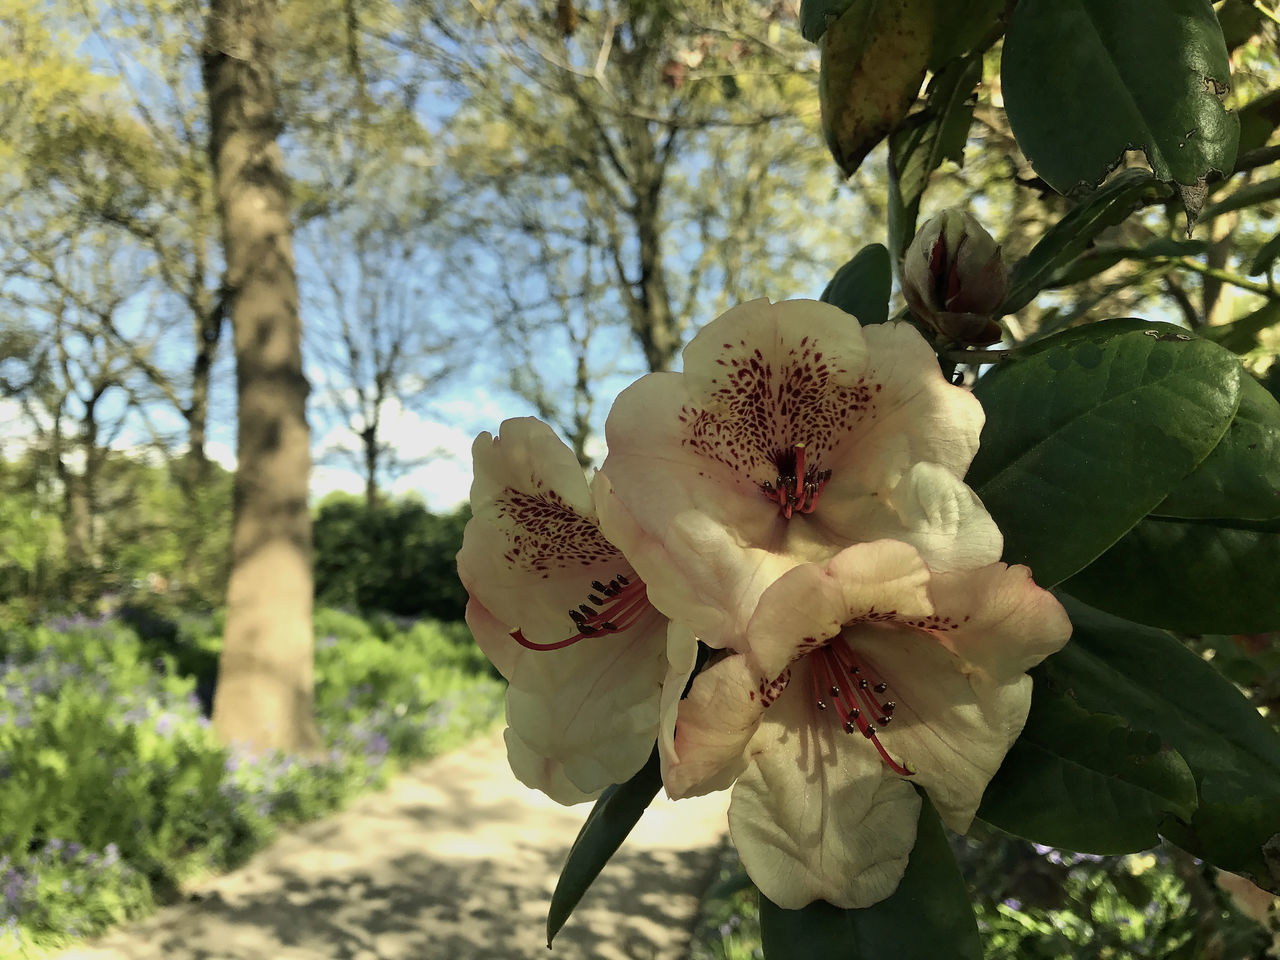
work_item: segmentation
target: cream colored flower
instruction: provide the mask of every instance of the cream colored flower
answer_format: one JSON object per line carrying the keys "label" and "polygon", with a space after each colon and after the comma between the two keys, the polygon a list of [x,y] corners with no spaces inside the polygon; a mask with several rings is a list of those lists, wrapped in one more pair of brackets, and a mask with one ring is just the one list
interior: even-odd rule
{"label": "cream colored flower", "polygon": [[819,898],[845,908],[869,906],[895,891],[914,844],[919,802],[913,783],[924,789],[946,825],[962,833],[968,828],[986,786],[1025,723],[1032,689],[1026,670],[1066,643],[1072,629],[1064,610],[1049,593],[1034,585],[1026,568],[992,564],[973,570],[933,573],[915,548],[895,540],[851,546],[826,563],[793,567],[764,592],[747,629],[746,653],[729,653],[699,673],[684,701],[675,686],[664,692],[664,717],[674,720],[674,737],[662,740],[664,781],[671,796],[679,798],[733,785],[730,830],[747,872],[763,893],[780,906],[795,909]]}
{"label": "cream colored flower", "polygon": [[863,327],[838,308],[815,301],[756,301],[734,308],[705,327],[684,350],[684,372],[650,374],[622,392],[605,426],[610,449],[597,495],[602,527],[646,582],[652,603],[714,648],[739,645],[761,594],[797,563],[825,563],[850,544],[893,538],[915,546],[935,572],[976,567],[999,559],[1002,543],[998,529],[962,478],[977,448],[984,413],[973,395],[946,382],[927,343],[906,323]]}
{"label": "cream colored flower", "polygon": [[[591,492],[576,458],[545,423],[529,418],[504,421],[497,438],[483,432],[473,446],[472,520],[468,523],[458,561],[459,575],[468,592],[467,621],[483,651],[508,680],[506,740],[511,767],[521,781],[566,804],[589,799],[610,784],[625,781],[647,761],[657,734],[660,688],[667,666],[668,621],[648,601],[645,583],[599,528]],[[671,628],[674,649],[697,646],[687,630]]]}

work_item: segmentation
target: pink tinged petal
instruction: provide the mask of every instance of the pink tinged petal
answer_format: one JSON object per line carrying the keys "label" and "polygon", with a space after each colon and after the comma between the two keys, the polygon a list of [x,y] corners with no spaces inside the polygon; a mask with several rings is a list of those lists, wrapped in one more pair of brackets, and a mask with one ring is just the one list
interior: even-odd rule
{"label": "pink tinged petal", "polygon": [[675,799],[704,794],[729,787],[746,766],[746,749],[764,712],[788,685],[789,672],[768,681],[757,674],[743,655],[730,654],[704,668],[695,679],[686,699],[679,701],[673,744],[664,760],[663,779],[669,796]]}
{"label": "pink tinged petal", "polygon": [[759,299],[731,310],[702,330],[683,352],[687,403],[681,408],[681,443],[709,462],[726,465],[779,505],[785,517],[790,511],[780,493],[785,486],[800,512],[811,512],[811,498],[823,484],[832,454],[876,414],[878,385],[867,380],[868,355],[862,329],[838,308],[812,301],[790,301],[771,305]]}
{"label": "pink tinged petal", "polygon": [[617,548],[600,533],[590,491],[576,458],[547,425],[531,418],[504,421],[498,439],[482,433],[474,445],[475,477],[472,490],[473,518],[467,525],[458,559],[459,574],[468,593],[534,645],[558,643],[578,633],[574,618],[634,617],[645,607],[641,587],[632,583],[624,603],[600,589],[616,580],[638,579]]}
{"label": "pink tinged petal", "polygon": [[510,680],[514,673],[520,660],[531,653],[513,640],[510,626],[500,621],[476,599],[472,598],[467,603],[465,617],[468,627],[481,650],[503,677]]}
{"label": "pink tinged petal", "polygon": [[1002,551],[1003,539],[999,529],[975,493],[952,473],[932,463],[919,463],[912,466],[889,496],[889,502],[902,526],[897,533],[885,532],[885,536],[895,536],[915,546],[934,572],[973,568],[996,562]]}
{"label": "pink tinged petal", "polygon": [[682,696],[696,665],[698,650],[698,644],[694,634],[684,625],[671,620],[667,630],[667,670],[662,687],[657,745],[660,758],[660,766],[665,784],[667,769],[679,759],[675,747],[675,733],[677,718]]}
{"label": "pink tinged petal", "polygon": [[852,653],[888,686],[883,695],[894,703],[892,722],[881,726],[878,737],[888,752],[913,771],[912,780],[927,790],[943,822],[957,832],[967,831],[985,789],[1025,723],[1031,696],[1031,679],[1024,674],[1003,683],[971,669],[926,632],[899,624],[862,624],[846,628],[842,635]]}
{"label": "pink tinged petal", "polygon": [[[962,478],[978,449],[979,436],[986,417],[980,403],[968,390],[949,384],[940,371],[934,351],[914,327],[902,322],[869,326],[863,329],[871,359],[871,377],[884,388],[877,393],[877,415],[849,453],[872,463],[897,460],[900,469],[913,462],[933,462]],[[840,473],[837,468],[832,484]]]}
{"label": "pink tinged petal", "polygon": [[925,616],[934,612],[928,591],[930,572],[917,551],[906,543],[890,539],[847,547],[825,565],[803,564],[780,576],[762,595],[746,630],[747,648],[756,670],[764,676],[776,676],[794,660],[809,653],[839,634],[844,624],[870,616]]}
{"label": "pink tinged petal", "polygon": [[930,591],[940,618],[928,627],[941,643],[968,663],[977,666],[997,680],[1007,680],[1023,673],[1063,647],[1071,636],[1072,626],[1066,612],[1052,594],[1035,584],[1027,567],[997,563],[975,570],[940,574],[934,577]]}
{"label": "pink tinged petal", "polygon": [[647,761],[658,732],[661,684],[667,669],[667,621],[652,610],[623,638],[593,640],[555,651],[528,651],[516,661],[507,695],[507,718],[511,733],[521,744],[528,757],[520,769],[513,768],[522,781],[551,795],[561,777],[583,794],[594,794],[610,784],[626,780]]}
{"label": "pink tinged petal", "polygon": [[807,663],[798,664],[791,687],[765,715],[751,744],[749,766],[735,784],[729,814],[730,831],[747,872],[764,895],[783,908],[796,909],[820,898],[844,908],[865,908],[889,896],[899,884],[915,841],[920,799],[909,783],[889,773],[871,745],[861,735],[847,735],[827,714],[815,708],[808,696],[810,682]]}
{"label": "pink tinged petal", "polygon": [[511,489],[532,494],[554,490],[556,499],[568,510],[584,517],[593,516],[593,506],[584,472],[573,453],[546,423],[531,417],[508,419],[501,424],[497,439],[486,432],[479,435],[473,445],[474,471],[471,498],[473,515],[499,519],[504,512],[500,506]]}
{"label": "pink tinged petal", "polygon": [[560,761],[544,756],[525,743],[511,727],[504,731],[504,739],[507,749],[509,765],[519,781],[530,788],[539,790],[555,801],[564,805],[571,805],[594,799],[597,793],[582,791],[569,780]]}
{"label": "pink tinged petal", "polygon": [[[922,548],[940,570],[998,559],[998,532],[973,494],[958,481],[974,452],[984,415],[972,395],[945,382],[926,343],[909,325],[889,325],[862,330],[844,312],[816,302],[754,302],[737,307],[707,326],[685,350],[685,374],[655,374],[641,379],[617,398],[606,428],[611,452],[602,470],[611,482],[610,495],[600,505],[602,525],[649,586],[651,600],[668,615],[687,621],[704,642],[714,647],[735,646],[763,589],[783,572],[800,562],[824,562],[849,543],[899,537]],[[936,459],[935,472],[952,475],[935,504],[924,502],[916,460]]]}
{"label": "pink tinged petal", "polygon": [[[648,516],[642,526],[632,505],[614,492],[612,474],[604,471],[598,474],[596,486],[602,529],[625,550],[629,563],[646,584],[649,600],[669,617],[687,623],[705,644],[723,646],[742,631],[746,619],[741,610],[777,572],[791,564],[778,564],[778,558],[763,549],[745,554],[732,529],[711,518],[702,510],[691,509],[664,520],[660,532],[651,529]],[[754,560],[755,564],[744,578],[742,569]],[[640,470],[645,469],[642,457],[632,463]],[[761,584],[752,594],[752,578]]]}

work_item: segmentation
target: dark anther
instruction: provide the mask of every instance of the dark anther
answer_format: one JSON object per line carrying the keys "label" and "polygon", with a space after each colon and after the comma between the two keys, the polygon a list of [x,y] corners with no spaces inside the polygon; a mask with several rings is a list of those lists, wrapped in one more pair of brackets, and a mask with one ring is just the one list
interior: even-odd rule
{"label": "dark anther", "polygon": [[877,722],[882,726],[886,726],[891,722],[892,717],[888,716],[884,716],[877,718]]}
{"label": "dark anther", "polygon": [[855,665],[850,668],[850,672],[853,674],[857,674],[860,673],[860,666]]}
{"label": "dark anther", "polygon": [[605,621],[599,624],[599,629],[607,631],[615,631],[618,629],[615,624]]}
{"label": "dark anther", "polygon": [[892,714],[896,707],[896,701],[886,701],[881,706],[885,714]]}
{"label": "dark anther", "polygon": [[598,628],[586,623],[579,623],[579,631],[584,635],[590,635],[596,633]]}
{"label": "dark anther", "polygon": [[875,738],[876,732],[874,728],[868,725],[863,731],[864,736],[868,739]]}
{"label": "dark anther", "polygon": [[816,701],[817,708],[821,710],[826,710],[826,705],[824,701],[820,699]]}
{"label": "dark anther", "polygon": [[620,573],[616,578],[617,582],[624,586],[628,585],[629,582],[627,578]]}
{"label": "dark anther", "polygon": [[578,610],[574,609],[569,611],[569,615],[575,623],[580,624],[586,619]]}
{"label": "dark anther", "polygon": [[621,588],[618,579],[614,579],[610,581],[609,586],[614,594],[620,592]]}
{"label": "dark anther", "polygon": [[588,600],[593,604],[600,606],[604,603],[603,599],[599,597],[594,594],[588,595]]}
{"label": "dark anther", "polygon": [[840,697],[840,688],[834,685],[830,688],[830,692],[833,697]]}
{"label": "dark anther", "polygon": [[864,678],[858,680],[858,685],[860,689],[867,689],[869,685],[868,681]]}
{"label": "dark anther", "polygon": [[595,590],[603,592],[605,589],[605,585],[601,581],[597,580],[593,580],[591,583],[591,587]]}
{"label": "dark anther", "polygon": [[849,715],[851,719],[857,719],[860,715],[860,711],[856,708],[850,710]]}
{"label": "dark anther", "polygon": [[850,721],[846,721],[844,725],[845,732],[850,734],[854,733],[857,728],[854,723]]}
{"label": "dark anther", "polygon": [[578,609],[586,616],[589,617],[596,615],[597,611],[585,604],[580,604]]}
{"label": "dark anther", "polygon": [[878,682],[874,687],[875,692],[879,693],[883,693],[887,688],[887,683],[883,682]]}
{"label": "dark anther", "polygon": [[765,493],[771,495],[774,491],[774,486],[771,482],[766,480],[762,485]]}

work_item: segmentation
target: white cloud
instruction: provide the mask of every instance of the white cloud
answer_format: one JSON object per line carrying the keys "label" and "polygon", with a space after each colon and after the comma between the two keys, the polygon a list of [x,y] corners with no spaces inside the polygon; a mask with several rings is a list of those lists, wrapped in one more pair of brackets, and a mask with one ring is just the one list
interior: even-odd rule
{"label": "white cloud", "polygon": [[[394,496],[419,495],[432,512],[451,512],[469,499],[472,475],[471,448],[476,435],[484,429],[495,433],[501,420],[518,413],[489,397],[478,400],[459,397],[436,404],[431,417],[404,409],[392,401],[384,410],[381,431],[384,441],[393,448],[399,461],[417,464],[393,482],[389,492]],[[312,475],[312,497],[317,500],[336,490],[358,493],[363,490],[363,477],[351,466],[344,465],[339,461],[315,465]],[[358,441],[352,430],[336,427],[313,439],[317,451],[358,451]]]}

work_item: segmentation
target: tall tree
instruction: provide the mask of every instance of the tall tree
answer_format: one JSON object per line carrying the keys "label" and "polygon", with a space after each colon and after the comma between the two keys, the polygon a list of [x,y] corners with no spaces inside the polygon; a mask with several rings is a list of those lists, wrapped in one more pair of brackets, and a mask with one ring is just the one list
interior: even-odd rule
{"label": "tall tree", "polygon": [[362,211],[360,217],[338,215],[310,225],[300,246],[316,265],[317,280],[306,303],[309,309],[308,346],[312,359],[320,360],[318,418],[338,430],[318,457],[344,460],[364,477],[366,505],[374,508],[388,484],[418,463],[401,455],[387,438],[397,416],[421,413],[458,361],[459,343],[441,327],[433,313],[431,292],[440,284],[433,248],[406,214],[395,211]]}
{"label": "tall tree", "polygon": [[310,434],[306,418],[307,382],[302,370],[301,331],[289,209],[289,188],[277,139],[281,126],[273,71],[274,0],[213,0],[206,23],[202,65],[210,112],[210,146],[223,239],[237,378],[238,461],[234,494],[233,558],[228,594],[228,613],[213,720],[222,738],[258,749],[316,750],[321,742],[313,718],[313,671],[311,529],[307,499],[310,462]]}
{"label": "tall tree", "polygon": [[[550,5],[530,0],[498,4],[409,4],[421,20],[404,24],[404,44],[443,76],[458,103],[440,137],[453,191],[466,192],[469,202],[457,205],[454,255],[464,259],[450,295],[471,303],[470,314],[487,318],[502,333],[486,339],[506,346],[517,389],[546,417],[562,427],[583,457],[583,422],[598,409],[581,385],[588,382],[605,397],[602,369],[628,373],[669,368],[690,332],[732,302],[759,296],[816,295],[831,272],[859,246],[863,198],[839,191],[817,127],[816,57],[798,37],[793,2],[606,0]],[[548,399],[572,397],[554,410]]]}

